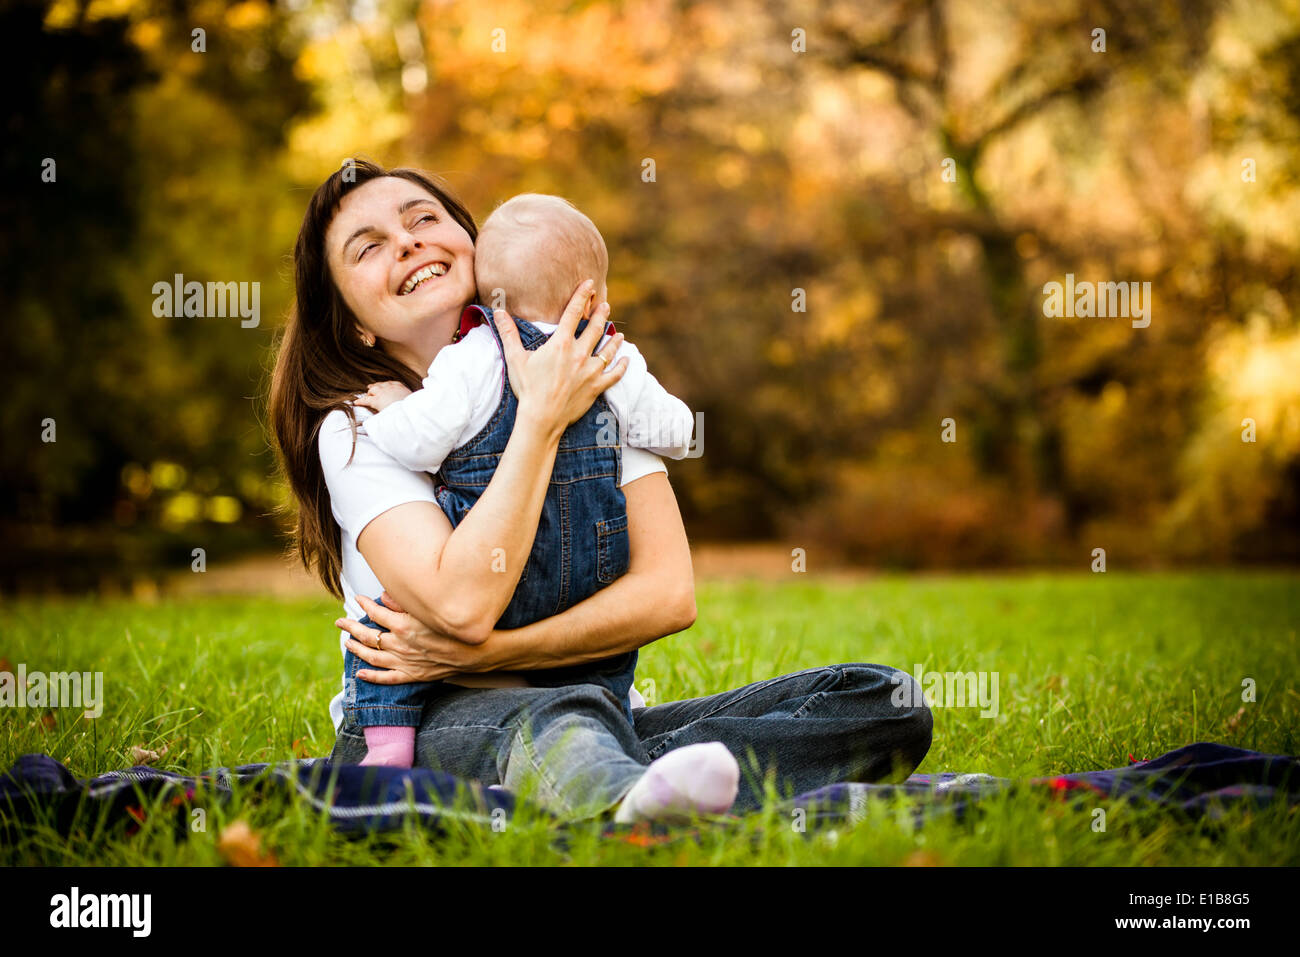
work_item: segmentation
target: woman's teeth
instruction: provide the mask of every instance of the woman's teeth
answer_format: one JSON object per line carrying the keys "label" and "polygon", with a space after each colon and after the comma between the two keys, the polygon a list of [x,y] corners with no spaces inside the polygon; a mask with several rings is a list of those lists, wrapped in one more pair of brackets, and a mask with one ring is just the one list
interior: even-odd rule
{"label": "woman's teeth", "polygon": [[412,292],[427,279],[445,275],[448,270],[447,264],[438,262],[431,264],[421,269],[408,278],[399,290],[398,295],[406,295]]}

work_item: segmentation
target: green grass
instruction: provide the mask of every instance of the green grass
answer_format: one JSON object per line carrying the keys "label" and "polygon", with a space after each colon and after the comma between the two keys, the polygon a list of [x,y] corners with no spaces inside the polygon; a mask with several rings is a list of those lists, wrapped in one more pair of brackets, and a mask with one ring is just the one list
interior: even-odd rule
{"label": "green grass", "polygon": [[[854,583],[711,583],[699,587],[699,620],[691,631],[643,649],[637,683],[662,701],[711,693],[791,671],[834,662],[867,661],[928,670],[998,672],[1001,701],[997,718],[980,718],[977,708],[936,708],[934,742],[920,772],[977,771],[1012,777],[1124,766],[1130,753],[1142,760],[1194,741],[1212,741],[1274,753],[1296,754],[1300,714],[1299,577],[1292,573],[1159,574],[1128,576],[1104,575],[952,578],[890,577]],[[577,827],[563,849],[545,820],[523,814],[501,833],[459,826],[443,837],[412,830],[384,839],[344,840],[297,798],[256,799],[241,792],[229,803],[207,803],[207,830],[177,837],[166,814],[149,813],[138,832],[128,835],[122,823],[81,820],[67,839],[47,825],[27,829],[0,850],[0,864],[220,864],[217,837],[232,820],[248,822],[267,851],[283,864],[974,864],[1223,865],[1300,863],[1300,813],[1230,809],[1218,820],[1184,821],[1166,812],[1096,803],[1074,808],[1026,792],[989,799],[964,823],[941,818],[915,830],[902,804],[881,804],[858,826],[820,834],[799,834],[787,814],[770,808],[733,827],[705,828],[700,837],[648,848],[597,839],[595,827]],[[218,766],[327,754],[334,738],[326,710],[341,668],[330,603],[208,598],[158,603],[10,600],[0,657],[33,671],[104,671],[106,706],[101,718],[86,721],[73,711],[0,711],[0,768],[29,752],[49,753],[81,777],[130,765],[129,747],[168,748],[159,765],[188,773]],[[1094,832],[1091,807],[1107,807],[1106,831]],[[1257,701],[1242,704],[1242,680],[1257,682]]]}

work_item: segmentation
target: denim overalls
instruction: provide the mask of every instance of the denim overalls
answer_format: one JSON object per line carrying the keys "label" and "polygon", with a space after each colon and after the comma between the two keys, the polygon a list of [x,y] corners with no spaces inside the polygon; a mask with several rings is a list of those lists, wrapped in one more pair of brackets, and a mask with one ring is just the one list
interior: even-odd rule
{"label": "denim overalls", "polygon": [[[518,628],[563,611],[584,600],[628,571],[629,549],[625,497],[621,490],[621,449],[608,441],[609,430],[618,425],[603,395],[561,437],[533,545],[511,601],[496,626],[502,629]],[[510,386],[503,355],[501,399],[491,420],[476,436],[450,454],[441,466],[437,501],[455,528],[487,487],[499,463],[515,423],[518,402]],[[349,652],[345,652],[345,715],[360,726],[419,726],[424,694],[434,683],[377,685],[355,678],[359,669],[375,668]],[[551,687],[590,683],[610,690],[631,722],[629,694],[639,653],[634,651],[582,665],[525,672],[526,679],[534,686]],[[489,308],[473,305],[464,310],[462,332],[485,319],[500,349],[501,341]],[[549,337],[527,321],[515,317],[521,343],[532,352]],[[366,616],[361,623],[385,631]],[[588,320],[579,322],[579,335]]]}

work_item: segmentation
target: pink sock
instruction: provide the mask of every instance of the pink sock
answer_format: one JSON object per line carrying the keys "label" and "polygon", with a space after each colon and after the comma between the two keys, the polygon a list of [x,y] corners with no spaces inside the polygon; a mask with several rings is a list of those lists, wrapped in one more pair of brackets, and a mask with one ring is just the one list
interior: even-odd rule
{"label": "pink sock", "polygon": [[359,763],[363,766],[380,766],[406,768],[413,767],[416,728],[407,726],[377,726],[363,728],[368,750],[367,756]]}

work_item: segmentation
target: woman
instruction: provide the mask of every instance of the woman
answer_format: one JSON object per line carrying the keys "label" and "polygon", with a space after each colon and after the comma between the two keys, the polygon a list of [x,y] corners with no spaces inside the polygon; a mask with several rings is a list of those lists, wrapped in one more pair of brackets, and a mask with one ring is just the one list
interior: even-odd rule
{"label": "woman", "polygon": [[[272,386],[271,417],[283,465],[297,502],[297,544],[301,558],[345,604],[342,645],[379,670],[359,675],[378,682],[441,681],[426,705],[417,735],[416,764],[515,790],[524,789],[560,816],[579,819],[614,812],[621,821],[705,808],[690,790],[727,760],[747,763],[733,810],[761,806],[765,774],[774,774],[776,789],[799,793],[839,780],[873,780],[912,772],[929,748],[933,717],[906,673],[880,665],[850,664],[810,669],[714,695],[637,709],[632,727],[610,694],[593,685],[538,689],[527,685],[528,670],[581,664],[632,650],[689,627],[695,620],[693,573],[684,527],[663,466],[653,454],[622,449],[630,550],[629,572],[587,600],[549,619],[512,631],[493,630],[515,587],[514,577],[487,572],[486,556],[504,550],[505,568],[521,569],[529,553],[559,436],[619,374],[582,342],[558,334],[534,352],[524,352],[512,322],[499,323],[519,414],[504,457],[482,498],[454,531],[436,503],[431,476],[409,472],[369,443],[349,402],[375,381],[397,380],[416,390],[434,355],[453,341],[463,309],[475,300],[473,218],[443,185],[417,172],[354,162],[331,175],[310,200],[295,250],[296,305],[281,339]],[[330,704],[337,735],[331,761],[356,764],[366,752],[361,729],[343,723],[341,694]],[[448,268],[409,297],[400,294],[409,273],[437,261]],[[363,612],[387,632],[359,624]],[[367,597],[385,591],[383,607]]]}

